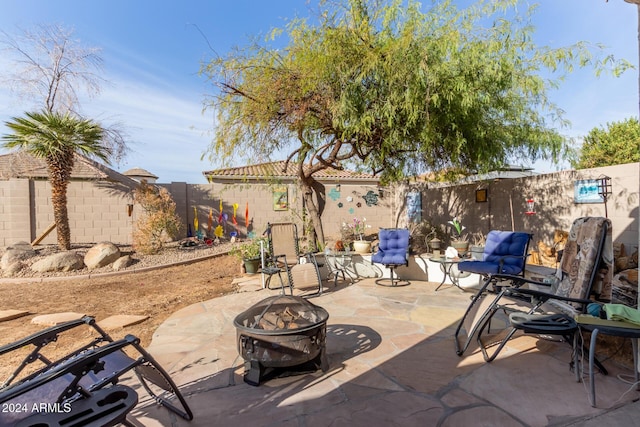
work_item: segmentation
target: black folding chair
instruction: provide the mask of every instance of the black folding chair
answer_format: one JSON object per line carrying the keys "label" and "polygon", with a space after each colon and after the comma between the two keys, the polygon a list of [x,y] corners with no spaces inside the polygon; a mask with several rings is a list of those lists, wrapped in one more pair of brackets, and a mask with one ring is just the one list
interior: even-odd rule
{"label": "black folding chair", "polygon": [[[193,420],[193,414],[177,386],[169,375],[149,353],[140,346],[139,339],[131,335],[122,340],[115,341],[96,324],[94,317],[86,316],[81,319],[71,321],[46,329],[16,342],[0,347],[0,357],[19,351],[28,353],[0,387],[0,402],[11,400],[16,394],[23,395],[25,391],[33,390],[51,381],[50,377],[55,372],[65,366],[81,361],[90,355],[94,358],[99,355],[100,369],[90,370],[77,377],[77,382],[71,384],[82,395],[115,383],[126,373],[132,370],[148,394],[159,404],[187,420]],[[62,334],[83,325],[87,326],[96,333],[71,353],[55,358],[45,355],[45,349],[47,345],[58,340]],[[73,400],[76,393],[70,394],[70,390],[56,396],[52,403]],[[45,365],[24,376],[20,376],[25,368],[36,361],[39,361]],[[123,351],[125,348],[138,355],[133,357]]]}

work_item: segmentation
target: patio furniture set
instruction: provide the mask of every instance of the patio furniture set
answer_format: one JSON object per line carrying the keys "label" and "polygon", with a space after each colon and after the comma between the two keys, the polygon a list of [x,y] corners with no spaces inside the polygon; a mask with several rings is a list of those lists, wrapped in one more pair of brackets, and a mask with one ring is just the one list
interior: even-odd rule
{"label": "patio furniture set", "polygon": [[[608,219],[589,217],[574,221],[554,284],[524,278],[530,233],[490,231],[482,260],[472,260],[431,257],[430,261],[442,264],[446,278],[435,288],[440,289],[448,276],[456,285],[450,268],[482,275],[485,281],[472,298],[454,333],[455,353],[462,357],[475,340],[487,362],[492,362],[516,333],[560,336],[574,347],[572,365],[577,381],[583,380],[584,363],[579,359],[582,333],[591,332],[588,366],[591,404],[595,406],[594,366],[606,375],[606,369],[594,358],[597,333],[631,338],[634,343],[634,365],[638,384],[636,354],[640,328],[623,322],[596,320],[587,314],[587,308],[610,298],[612,266],[611,224]],[[16,410],[0,414],[2,425],[65,425],[75,419],[75,425],[103,425],[128,424],[126,416],[138,402],[137,391],[117,382],[126,372],[133,371],[145,390],[161,405],[186,420],[193,420],[193,413],[168,373],[140,346],[138,338],[131,336],[115,341],[89,317],[78,320],[53,327],[14,343],[0,347],[0,356],[26,347],[32,350],[0,387],[0,404]],[[322,295],[322,282],[315,254],[298,254],[297,231],[294,224],[271,224],[269,230],[270,257],[264,260],[263,272],[268,277],[264,287],[281,289],[281,294],[264,299],[240,314],[234,319],[238,351],[245,361],[245,382],[254,386],[276,375],[278,369],[328,370],[325,344],[328,312],[306,298]],[[393,273],[396,268],[408,264],[409,231],[405,229],[380,229],[380,246],[371,261],[391,269],[391,278],[375,280],[377,284],[394,287],[410,284]],[[65,332],[86,325],[94,334],[94,338],[69,355],[53,360],[45,355],[44,348]],[[351,260],[351,253],[339,252],[325,258],[335,286],[340,275],[347,282],[347,267]],[[62,409],[49,418],[28,408],[34,401]],[[24,370],[35,360],[45,365],[22,376]],[[495,321],[501,315],[507,327],[495,332]],[[293,288],[312,291],[293,297]],[[139,355],[134,357],[123,350],[132,350]],[[278,276],[278,284],[272,283],[274,276]]]}

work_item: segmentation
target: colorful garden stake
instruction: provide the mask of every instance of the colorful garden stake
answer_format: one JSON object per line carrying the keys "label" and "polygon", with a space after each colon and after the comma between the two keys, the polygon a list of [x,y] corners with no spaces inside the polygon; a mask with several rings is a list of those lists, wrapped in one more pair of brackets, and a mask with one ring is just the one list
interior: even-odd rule
{"label": "colorful garden stake", "polygon": [[232,205],[233,209],[232,221],[234,225],[238,225],[236,217],[237,215],[237,210],[239,206],[238,203],[235,203]]}
{"label": "colorful garden stake", "polygon": [[194,205],[193,210],[194,208],[194,228],[196,232],[199,230],[199,225],[197,209]]}

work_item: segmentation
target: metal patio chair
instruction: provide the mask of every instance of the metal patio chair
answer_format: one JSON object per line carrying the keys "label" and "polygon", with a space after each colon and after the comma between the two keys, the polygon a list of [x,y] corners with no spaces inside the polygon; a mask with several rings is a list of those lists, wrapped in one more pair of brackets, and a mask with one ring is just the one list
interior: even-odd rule
{"label": "metal patio chair", "polygon": [[390,269],[390,279],[382,278],[376,279],[376,284],[387,286],[405,286],[411,283],[405,280],[401,280],[397,277],[394,278],[395,269],[400,266],[408,266],[409,258],[409,248],[410,234],[408,229],[404,228],[381,228],[379,234],[379,240],[378,251],[372,257],[372,262],[381,264]]}
{"label": "metal patio chair", "polygon": [[[21,401],[32,396],[42,397],[44,403],[71,403],[82,398],[87,398],[95,391],[117,383],[120,377],[132,370],[142,386],[155,401],[186,420],[193,420],[193,414],[177,386],[169,375],[149,353],[140,346],[139,339],[131,335],[122,340],[115,341],[101,328],[97,325],[93,317],[86,316],[44,330],[18,341],[0,347],[0,356],[4,358],[14,354],[23,354],[24,358],[0,386],[0,402],[12,402]],[[69,354],[53,358],[46,350],[48,345],[57,341],[66,332],[85,325],[91,332],[85,343]],[[30,364],[40,362],[43,366],[30,368]],[[93,363],[96,367],[86,370],[87,363]],[[51,393],[41,391],[41,387],[52,389]],[[55,385],[49,384],[55,380]]]}
{"label": "metal patio chair", "polygon": [[[469,316],[469,308],[456,331],[455,342],[457,355],[461,355],[474,335],[487,363],[494,360],[502,349],[518,330],[528,333],[547,335],[559,335],[570,341],[577,328],[574,316],[585,311],[588,303],[593,302],[592,297],[605,300],[610,299],[613,256],[610,219],[597,217],[577,218],[573,223],[560,264],[558,281],[552,284],[526,279],[524,277],[504,274],[494,274],[490,276],[492,280],[507,282],[509,286],[499,286],[495,298],[487,294],[471,301],[479,307],[474,316]],[[493,335],[483,340],[483,332],[489,332],[494,317],[499,312],[508,313],[508,324],[498,336]],[[458,333],[462,327],[469,333],[464,347],[460,347]],[[487,350],[491,347],[495,347],[490,355]],[[599,282],[599,277],[605,278]]]}

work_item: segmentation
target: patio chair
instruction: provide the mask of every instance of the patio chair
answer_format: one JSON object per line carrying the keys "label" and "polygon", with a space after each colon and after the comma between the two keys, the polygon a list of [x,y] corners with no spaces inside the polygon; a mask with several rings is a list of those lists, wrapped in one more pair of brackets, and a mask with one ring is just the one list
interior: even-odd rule
{"label": "patio chair", "polygon": [[386,286],[407,286],[411,282],[394,277],[395,268],[402,266],[408,266],[409,256],[409,241],[410,237],[409,230],[405,228],[381,228],[379,234],[379,241],[378,250],[372,257],[372,262],[381,264],[390,269],[390,279],[380,278],[376,280],[376,284]]}
{"label": "patio chair", "polygon": [[[122,375],[132,370],[147,393],[158,403],[186,420],[193,420],[193,414],[178,388],[169,375],[148,352],[141,347],[137,338],[130,335],[117,343],[101,328],[96,323],[94,317],[86,316],[80,319],[74,320],[46,329],[16,342],[0,347],[0,356],[7,357],[16,354],[26,354],[23,359],[0,387],[0,401],[4,402],[13,398],[17,390],[31,390],[45,378],[50,378],[51,372],[74,361],[81,360],[88,354],[99,354],[102,372],[84,373],[77,383],[83,390],[91,391],[103,388],[111,383],[115,384]],[[45,349],[48,344],[58,341],[62,334],[85,324],[91,332],[86,342],[69,354],[54,358],[45,354]],[[41,362],[44,366],[32,370],[21,378],[20,375],[27,366],[37,361]],[[135,352],[138,356],[129,356]],[[115,351],[125,349],[131,351]],[[65,395],[65,399],[71,398]]]}
{"label": "patio chair", "polygon": [[[465,323],[465,328],[468,332],[467,344],[474,335],[486,361],[491,362],[518,330],[528,333],[547,335],[559,335],[572,344],[572,337],[577,328],[574,315],[585,312],[588,303],[593,302],[592,297],[602,300],[609,300],[611,296],[611,287],[613,255],[610,220],[598,217],[583,217],[575,220],[572,226],[567,244],[560,263],[557,282],[553,284],[526,279],[520,276],[501,274],[490,275],[492,279],[510,282],[510,286],[502,286],[495,298],[483,298],[488,304],[482,314],[474,317],[472,325]],[[501,333],[502,338],[493,336],[484,341],[482,335],[491,325],[494,315],[499,312],[509,313],[507,326]],[[460,356],[467,346],[460,349],[456,333],[456,350]],[[493,353],[489,354],[488,347],[494,347]]]}
{"label": "patio chair", "polygon": [[322,281],[317,261],[314,253],[308,253],[302,258],[304,262],[292,266],[290,269],[285,262],[285,268],[287,272],[291,293],[293,296],[293,288],[304,291],[313,290],[314,292],[310,294],[303,294],[303,298],[308,298],[322,295],[323,289]]}
{"label": "patio chair", "polygon": [[463,325],[474,308],[477,309],[476,304],[480,298],[484,296],[488,289],[495,292],[499,277],[497,273],[520,276],[524,276],[528,248],[532,235],[524,232],[513,232],[492,230],[488,233],[482,259],[478,261],[463,261],[457,264],[458,271],[479,274],[485,278],[479,290],[473,297],[470,304],[458,325],[455,332],[456,354],[461,355],[470,344],[473,333],[468,334],[466,342],[460,346],[458,337]]}
{"label": "patio chair", "polygon": [[297,226],[292,223],[269,223],[266,232],[268,236],[269,246],[269,256],[266,263],[261,270],[262,273],[268,276],[265,282],[265,286],[270,289],[275,289],[270,286],[271,279],[274,275],[278,275],[280,282],[280,286],[283,291],[285,284],[281,275],[284,271],[299,263],[300,256],[298,242]]}
{"label": "patio chair", "polygon": [[514,232],[491,230],[487,236],[486,243],[481,261],[464,261],[457,264],[458,269],[462,272],[476,273],[487,277],[492,274],[504,274],[524,276],[525,265],[529,243],[533,234],[522,232]]}

